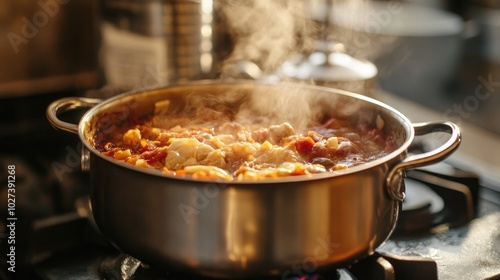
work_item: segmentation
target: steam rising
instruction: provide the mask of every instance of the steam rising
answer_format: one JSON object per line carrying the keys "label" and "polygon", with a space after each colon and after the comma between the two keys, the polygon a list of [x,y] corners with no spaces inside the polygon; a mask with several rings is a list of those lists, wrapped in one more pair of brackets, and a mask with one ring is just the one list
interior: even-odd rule
{"label": "steam rising", "polygon": [[228,87],[217,85],[214,91],[203,89],[195,89],[190,93],[182,94],[179,99],[170,99],[156,103],[153,126],[168,129],[175,126],[192,127],[217,128],[223,126],[227,127],[243,125],[251,130],[281,124],[286,122],[292,125],[296,132],[305,133],[313,126],[319,125],[329,117],[347,117],[358,114],[360,104],[355,102],[355,99],[341,98],[337,94],[320,90],[314,90],[307,86],[295,84],[262,85],[258,86],[247,84],[233,84]]}
{"label": "steam rising", "polygon": [[[374,48],[360,43],[365,43],[357,35],[344,28],[333,27],[333,8],[342,6],[344,10],[352,12],[348,17],[352,17],[353,24],[362,26],[372,20],[369,15],[370,1],[366,0],[241,0],[222,0],[214,1],[215,9],[220,11],[233,43],[233,50],[223,63],[222,71],[242,62],[254,62],[264,75],[272,73],[286,61],[295,55],[313,50],[316,41],[327,41],[344,43],[348,54],[361,58],[369,58],[374,56]],[[321,105],[321,97],[337,111],[335,115],[349,115],[357,111],[358,107],[351,103],[347,106],[333,106],[335,93],[328,97],[308,93],[306,89],[299,87],[282,84],[278,87],[257,87],[252,94],[247,94],[241,99],[241,92],[219,94],[193,94],[186,97],[185,103],[181,109],[175,109],[180,113],[177,118],[159,118],[160,120],[183,125],[202,125],[209,126],[214,120],[218,123],[227,122],[249,123],[258,124],[259,117],[264,117],[268,123],[262,125],[277,124],[289,122],[298,132],[315,122],[320,122],[326,107]],[[162,127],[168,127],[169,123],[163,123]],[[225,78],[236,78],[234,77],[221,75]],[[315,83],[311,79],[305,83]],[[283,92],[264,92],[270,90]]]}
{"label": "steam rising", "polygon": [[382,41],[369,32],[378,32],[392,21],[391,9],[373,10],[372,0],[272,0],[245,0],[241,1],[221,0],[216,8],[221,11],[232,39],[234,49],[223,64],[227,66],[242,61],[250,61],[256,63],[264,73],[271,73],[296,54],[312,51],[317,41],[326,41],[345,45],[345,51],[356,58],[372,60],[382,52],[388,51],[388,47],[394,41],[385,37]]}
{"label": "steam rising", "polygon": [[229,31],[234,41],[234,50],[226,62],[228,64],[244,60],[254,62],[265,72],[271,71],[282,64],[291,54],[303,49],[311,44],[311,36],[315,32],[316,28],[313,22],[305,14],[305,5],[307,1],[297,0],[254,0],[238,1],[224,0],[219,2],[220,6],[219,8],[222,12],[228,25]]}
{"label": "steam rising", "polygon": [[237,119],[241,121],[251,120],[254,115],[263,116],[272,124],[280,124],[286,122],[290,123],[296,130],[301,131],[313,123],[321,121],[322,110],[317,105],[318,95],[311,94],[305,89],[301,87],[294,87],[283,84],[283,87],[272,88],[277,92],[272,93],[268,92],[270,88],[260,88],[254,91],[250,98],[237,115]]}

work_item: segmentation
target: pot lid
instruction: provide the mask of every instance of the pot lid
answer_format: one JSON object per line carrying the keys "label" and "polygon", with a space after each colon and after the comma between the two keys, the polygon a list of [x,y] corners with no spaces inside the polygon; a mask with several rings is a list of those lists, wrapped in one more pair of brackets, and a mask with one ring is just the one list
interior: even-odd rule
{"label": "pot lid", "polygon": [[358,59],[346,53],[344,45],[339,43],[318,42],[314,51],[307,53],[298,55],[292,59],[284,63],[280,71],[281,76],[293,78],[301,80],[312,80],[336,82],[361,81],[373,78],[377,75],[377,67],[371,62]]}

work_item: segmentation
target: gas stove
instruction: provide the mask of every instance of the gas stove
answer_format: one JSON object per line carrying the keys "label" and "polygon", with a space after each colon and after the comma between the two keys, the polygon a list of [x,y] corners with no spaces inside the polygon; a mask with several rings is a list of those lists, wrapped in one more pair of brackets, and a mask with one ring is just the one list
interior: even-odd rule
{"label": "gas stove", "polygon": [[[372,255],[350,266],[330,270],[306,272],[302,270],[295,271],[280,278],[297,280],[320,279],[455,279],[459,276],[468,275],[467,279],[492,279],[500,276],[500,266],[495,261],[500,255],[500,206],[484,198],[485,194],[477,174],[457,168],[445,163],[441,163],[428,168],[409,171],[405,182],[407,193],[398,224],[391,238]],[[25,225],[26,236],[18,236],[29,243],[29,247],[19,253],[26,262],[18,266],[25,272],[16,272],[17,279],[85,279],[89,280],[116,279],[176,280],[209,279],[159,270],[118,251],[105,239],[101,236],[92,219],[88,199],[81,189],[88,178],[76,172],[63,181],[70,185],[52,187],[52,204],[46,204],[45,215],[33,218],[30,226]],[[30,164],[14,159],[6,159],[15,162],[18,170],[29,170]],[[33,170],[23,173],[27,177],[39,180],[41,175]],[[67,199],[74,199],[74,211],[69,206],[64,207]],[[57,203],[60,210],[53,209]],[[26,184],[37,184],[26,180]],[[463,269],[472,265],[473,269]],[[4,276],[13,276],[7,272]],[[45,204],[39,202],[39,207]]]}
{"label": "gas stove", "polygon": [[[37,133],[19,131],[10,135],[2,135],[1,142],[4,147],[12,147],[0,157],[2,166],[16,165],[17,216],[16,232],[16,273],[6,271],[9,233],[3,218],[0,231],[1,265],[3,269],[0,275],[0,279],[86,279],[90,280],[113,279],[181,279],[185,280],[202,278],[156,269],[120,252],[101,236],[91,217],[87,195],[88,175],[80,171],[79,160],[80,152],[79,139],[39,126]],[[407,194],[397,226],[390,239],[377,249],[374,254],[352,265],[324,271],[295,271],[278,278],[300,280],[315,279],[498,279],[500,275],[500,230],[500,195],[496,181],[465,164],[459,149],[458,158],[424,168],[408,171],[405,183]],[[414,150],[425,150],[427,145],[423,142],[412,145]],[[6,205],[1,204],[2,218],[7,211]],[[7,177],[7,167],[0,171],[3,177]],[[408,111],[396,103],[392,103],[403,112]],[[35,141],[44,147],[29,145]],[[470,148],[466,144],[464,153]]]}

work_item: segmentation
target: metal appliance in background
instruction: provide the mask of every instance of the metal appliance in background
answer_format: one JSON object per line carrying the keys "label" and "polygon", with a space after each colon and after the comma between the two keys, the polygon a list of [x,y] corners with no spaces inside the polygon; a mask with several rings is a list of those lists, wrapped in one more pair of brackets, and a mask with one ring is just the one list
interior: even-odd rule
{"label": "metal appliance in background", "polygon": [[[207,79],[239,79],[246,78],[258,80],[278,79],[317,84],[358,92],[367,92],[372,87],[377,71],[373,64],[352,57],[337,45],[332,49],[332,45],[320,35],[321,38],[312,38],[325,30],[317,30],[311,20],[304,16],[306,4],[300,0],[290,1],[279,4],[266,4],[266,2],[243,1],[239,3],[248,10],[237,9],[235,4],[229,1],[199,0],[153,0],[140,2],[131,0],[102,0],[103,21],[101,27],[103,41],[101,59],[107,85],[115,87],[144,89],[153,86],[192,80]],[[278,9],[274,14],[281,20],[270,20],[268,14],[260,12],[265,8]],[[284,32],[295,33],[285,39],[281,38]],[[271,35],[254,26],[261,25],[263,30],[270,29]],[[315,46],[308,46],[317,39]],[[314,31],[308,30],[306,25],[311,27]],[[322,61],[321,54],[325,54]]]}
{"label": "metal appliance in background", "polygon": [[98,16],[98,5],[97,0],[86,1],[78,0],[46,0],[42,1],[21,0],[17,1],[0,1],[0,32],[3,36],[0,42],[0,60],[2,64],[0,71],[0,98],[7,98],[60,91],[92,88],[98,86],[100,82],[98,58],[99,39]]}
{"label": "metal appliance in background", "polygon": [[[379,87],[382,89],[410,99],[431,98],[444,90],[456,76],[462,48],[462,41],[463,23],[459,16],[418,4],[390,1],[371,1],[367,3],[353,4],[349,2],[336,3],[331,9],[327,17],[331,25],[331,37],[350,46],[350,50],[358,56],[371,61],[377,66]],[[310,14],[314,18],[318,18],[320,10],[316,9]]]}
{"label": "metal appliance in background", "polygon": [[213,78],[217,65],[223,55],[223,51],[220,47],[224,43],[223,22],[218,18],[212,0],[154,0],[144,1],[122,0],[101,0],[102,16],[101,30],[102,34],[102,49],[101,62],[107,86],[129,88],[143,88],[182,81]]}

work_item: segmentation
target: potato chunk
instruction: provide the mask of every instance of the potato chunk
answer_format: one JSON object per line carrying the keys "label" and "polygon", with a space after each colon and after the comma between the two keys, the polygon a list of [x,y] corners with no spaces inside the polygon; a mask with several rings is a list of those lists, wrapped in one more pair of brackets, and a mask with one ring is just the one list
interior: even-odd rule
{"label": "potato chunk", "polygon": [[130,146],[140,145],[142,137],[140,132],[139,129],[135,128],[127,131],[123,136],[123,141],[125,145]]}

